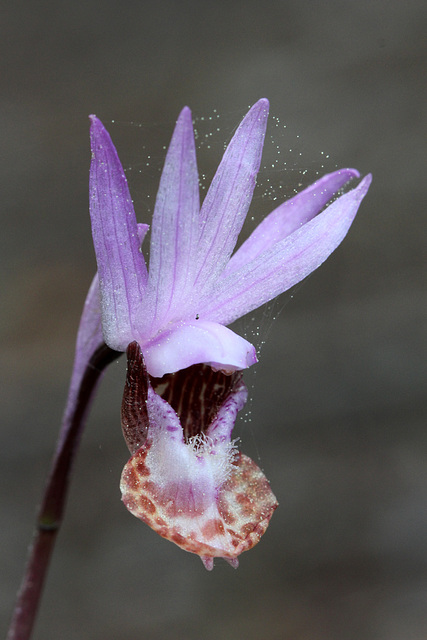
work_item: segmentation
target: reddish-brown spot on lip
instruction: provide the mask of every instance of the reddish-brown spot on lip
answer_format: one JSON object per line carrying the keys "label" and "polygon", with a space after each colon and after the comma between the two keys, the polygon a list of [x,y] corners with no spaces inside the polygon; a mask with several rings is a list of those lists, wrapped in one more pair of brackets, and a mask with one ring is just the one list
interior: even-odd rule
{"label": "reddish-brown spot on lip", "polygon": [[149,480],[147,480],[142,483],[141,488],[143,490],[148,494],[155,497],[156,495],[157,489],[157,485],[153,482]]}
{"label": "reddish-brown spot on lip", "polygon": [[181,535],[177,533],[173,533],[171,536],[171,540],[176,543],[176,544],[181,545],[185,542],[185,538]]}
{"label": "reddish-brown spot on lip", "polygon": [[235,520],[235,518],[232,514],[229,509],[229,506],[226,500],[220,498],[218,502],[218,510],[226,525],[230,525],[234,524]]}
{"label": "reddish-brown spot on lip", "polygon": [[255,525],[252,523],[248,523],[244,525],[243,525],[240,530],[244,537],[245,537],[255,530]]}
{"label": "reddish-brown spot on lip", "polygon": [[156,511],[156,507],[152,501],[144,495],[140,495],[138,501],[140,509],[145,512],[151,515],[155,513]]}
{"label": "reddish-brown spot on lip", "polygon": [[128,488],[132,491],[138,491],[140,486],[140,483],[138,475],[133,467],[129,467],[125,475],[125,481]]}
{"label": "reddish-brown spot on lip", "polygon": [[144,459],[139,459],[136,463],[135,467],[136,467],[137,472],[142,476],[148,476],[150,475],[150,471],[146,464]]}
{"label": "reddish-brown spot on lip", "polygon": [[203,526],[202,531],[203,536],[207,539],[210,539],[218,535],[224,535],[224,527],[222,521],[218,519],[211,519]]}
{"label": "reddish-brown spot on lip", "polygon": [[252,502],[250,498],[244,494],[238,494],[236,497],[236,501],[240,504],[248,506],[252,503],[250,502]]}

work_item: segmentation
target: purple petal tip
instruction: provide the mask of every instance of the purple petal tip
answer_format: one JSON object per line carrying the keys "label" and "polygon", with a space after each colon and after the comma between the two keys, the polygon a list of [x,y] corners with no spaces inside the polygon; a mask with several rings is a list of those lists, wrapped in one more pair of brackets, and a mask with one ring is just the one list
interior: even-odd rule
{"label": "purple petal tip", "polygon": [[265,98],[262,98],[256,102],[251,108],[249,112],[258,111],[260,116],[263,115],[264,117],[268,117],[269,111],[269,100]]}
{"label": "purple petal tip", "polygon": [[191,110],[188,106],[184,106],[180,113],[178,117],[177,122],[179,122],[182,120],[186,120],[190,121],[191,124],[192,122],[192,114]]}
{"label": "purple petal tip", "polygon": [[92,114],[88,116],[91,124],[91,127],[96,126],[97,126],[100,128],[104,128],[101,121],[99,119],[96,115]]}
{"label": "purple petal tip", "polygon": [[351,179],[356,178],[360,178],[360,174],[358,170],[351,168],[345,168],[347,169],[343,169],[342,172],[346,172],[348,175],[350,180]]}
{"label": "purple petal tip", "polygon": [[108,133],[100,119],[95,115],[89,115],[90,125],[90,135],[93,147],[95,137],[98,138],[101,136],[107,137],[110,141],[110,137]]}
{"label": "purple petal tip", "polygon": [[372,174],[370,173],[363,178],[358,186],[359,187],[362,194],[362,199],[364,196],[367,192],[372,181]]}

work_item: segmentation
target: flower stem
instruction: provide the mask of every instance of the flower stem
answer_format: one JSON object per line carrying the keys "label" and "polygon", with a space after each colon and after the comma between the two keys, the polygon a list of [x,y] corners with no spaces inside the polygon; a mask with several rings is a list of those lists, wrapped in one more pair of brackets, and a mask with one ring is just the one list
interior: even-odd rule
{"label": "flower stem", "polygon": [[66,409],[56,451],[53,458],[50,472],[36,522],[36,526],[23,579],[19,590],[7,640],[26,640],[30,638],[37,612],[49,563],[63,515],[72,467],[84,426],[87,414],[96,386],[105,367],[121,355],[102,344],[93,354],[84,371],[76,395]]}

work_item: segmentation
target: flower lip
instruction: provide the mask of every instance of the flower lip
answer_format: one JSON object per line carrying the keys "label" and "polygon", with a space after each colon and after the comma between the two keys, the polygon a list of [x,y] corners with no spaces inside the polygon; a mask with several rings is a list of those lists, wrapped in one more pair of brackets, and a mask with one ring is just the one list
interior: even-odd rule
{"label": "flower lip", "polygon": [[122,408],[123,431],[130,450],[133,455],[123,470],[121,482],[122,499],[127,508],[161,535],[184,549],[200,556],[208,569],[213,567],[213,557],[223,557],[231,561],[232,566],[237,566],[237,557],[244,551],[254,546],[265,532],[277,502],[263,473],[250,459],[237,452],[231,436],[237,413],[244,405],[247,395],[240,373],[226,376],[203,365],[195,365],[186,370],[155,380],[147,375],[141,350],[137,342],[128,346],[128,372]]}

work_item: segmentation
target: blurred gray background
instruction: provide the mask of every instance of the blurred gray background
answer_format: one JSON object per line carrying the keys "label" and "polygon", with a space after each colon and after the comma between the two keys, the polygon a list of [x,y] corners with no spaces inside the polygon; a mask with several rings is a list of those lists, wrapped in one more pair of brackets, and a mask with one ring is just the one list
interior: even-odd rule
{"label": "blurred gray background", "polygon": [[[251,395],[249,410],[236,429],[242,448],[264,469],[281,504],[259,546],[242,556],[238,572],[219,560],[209,575],[197,558],[160,539],[122,507],[117,483],[128,454],[119,428],[119,409],[124,377],[124,358],[109,368],[91,413],[75,470],[65,522],[57,543],[34,640],[224,639],[319,640],[424,640],[427,636],[427,495],[425,246],[426,242],[426,3],[422,1],[216,1],[18,2],[2,4],[0,25],[1,245],[1,370],[2,427],[0,432],[1,540],[0,604],[3,629],[7,626],[66,397],[76,331],[83,301],[95,268],[88,213],[88,113],[96,113],[109,128],[128,174],[139,220],[148,222],[164,151],[180,109],[187,103],[197,118],[219,114],[220,129],[209,152],[203,143],[198,168],[211,176],[227,141],[249,105],[265,95],[282,127],[270,121],[265,160],[251,214],[258,221],[278,203],[264,195],[270,185],[290,195],[298,182],[344,165],[374,174],[374,183],[345,242],[318,272],[257,315],[263,345],[260,364],[246,376]],[[280,160],[272,171],[269,156],[279,143]],[[251,323],[243,321],[239,330],[252,332]]]}

